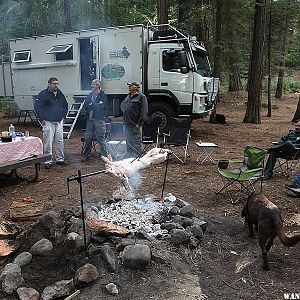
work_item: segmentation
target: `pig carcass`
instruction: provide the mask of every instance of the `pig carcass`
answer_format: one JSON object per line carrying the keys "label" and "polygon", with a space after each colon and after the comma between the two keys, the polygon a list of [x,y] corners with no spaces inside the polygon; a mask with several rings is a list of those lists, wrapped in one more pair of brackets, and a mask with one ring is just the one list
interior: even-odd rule
{"label": "pig carcass", "polygon": [[105,163],[105,167],[107,172],[117,177],[122,180],[126,180],[134,174],[140,170],[148,167],[153,164],[158,164],[165,161],[170,153],[171,153],[169,149],[155,148],[150,149],[146,154],[139,158],[128,158],[118,161],[112,161],[111,156],[107,157],[102,156],[101,158]]}

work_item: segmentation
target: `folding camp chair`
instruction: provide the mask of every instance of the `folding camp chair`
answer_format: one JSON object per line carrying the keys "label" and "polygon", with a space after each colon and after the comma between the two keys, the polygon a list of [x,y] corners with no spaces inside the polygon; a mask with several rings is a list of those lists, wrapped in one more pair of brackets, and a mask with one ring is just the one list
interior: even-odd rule
{"label": "folding camp chair", "polygon": [[[179,117],[177,118],[172,118],[169,131],[167,133],[163,133],[164,139],[162,146],[171,149],[172,153],[181,163],[185,164],[189,155],[188,150],[190,135],[191,122],[192,122],[191,118]],[[183,155],[183,158],[179,157]],[[181,152],[182,154],[178,153]]]}
{"label": "folding camp chair", "polygon": [[161,123],[161,119],[159,116],[150,117],[148,117],[143,127],[142,136],[142,141],[144,146],[143,151],[144,154],[148,150],[151,145],[156,147],[158,146],[159,138],[160,131],[159,126]]}
{"label": "folding camp chair", "polygon": [[126,152],[126,143],[123,132],[123,122],[111,122],[110,127],[110,132],[109,137],[107,143],[108,147],[108,151],[113,157],[115,159],[120,160],[118,159],[123,159]]}
{"label": "folding camp chair", "polygon": [[[291,156],[279,157],[278,158],[275,165],[274,170],[279,169],[286,179],[289,180],[292,178],[292,174],[294,170],[299,171],[297,168],[299,162],[300,156],[300,148],[294,148],[297,150],[295,154]],[[278,145],[278,142],[272,142],[273,145]]]}
{"label": "folding camp chair", "polygon": [[[251,194],[255,189],[255,183],[263,178],[264,161],[267,151],[259,148],[250,146],[246,146],[244,152],[244,157],[243,161],[239,160],[229,161],[224,160],[220,160],[218,164],[218,171],[221,176],[223,183],[223,187],[216,192],[217,195],[225,190],[232,203],[236,203],[242,198],[244,194]],[[233,186],[238,184],[239,190],[242,194],[238,199],[234,200],[230,194],[229,188]],[[243,163],[239,168],[231,170],[227,170],[228,165],[232,163]],[[261,191],[262,189],[262,180],[261,182]]]}

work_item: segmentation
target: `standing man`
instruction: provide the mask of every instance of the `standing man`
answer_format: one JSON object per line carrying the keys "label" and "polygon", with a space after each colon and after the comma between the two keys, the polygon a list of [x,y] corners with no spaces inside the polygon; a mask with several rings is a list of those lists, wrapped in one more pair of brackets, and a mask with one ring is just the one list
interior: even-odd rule
{"label": "standing man", "polygon": [[107,96],[101,88],[100,80],[94,79],[91,84],[92,92],[88,95],[84,105],[85,107],[88,118],[87,120],[85,134],[85,140],[82,160],[80,161],[84,162],[90,159],[90,152],[91,154],[93,136],[95,136],[100,146],[100,152],[102,156],[107,156],[107,146],[105,138],[106,128],[104,119],[106,115],[107,105]]}
{"label": "standing man", "polygon": [[127,82],[129,93],[125,99],[125,108],[123,117],[124,119],[124,132],[126,140],[126,151],[127,149],[126,157],[138,157],[142,152],[142,127],[146,119],[148,112],[148,104],[146,96],[143,93],[139,92],[140,84],[136,81]]}
{"label": "standing man", "polygon": [[[34,106],[37,116],[42,123],[43,131],[44,153],[52,155],[52,145],[54,141],[56,160],[56,164],[62,166],[67,166],[69,163],[65,161],[63,147],[64,147],[63,140],[63,120],[66,116],[68,112],[68,104],[64,95],[58,88],[59,83],[57,78],[51,77],[48,81],[48,88],[44,90],[39,93],[35,102]],[[52,162],[52,158],[50,161],[46,161],[44,165],[45,169],[50,169]]]}

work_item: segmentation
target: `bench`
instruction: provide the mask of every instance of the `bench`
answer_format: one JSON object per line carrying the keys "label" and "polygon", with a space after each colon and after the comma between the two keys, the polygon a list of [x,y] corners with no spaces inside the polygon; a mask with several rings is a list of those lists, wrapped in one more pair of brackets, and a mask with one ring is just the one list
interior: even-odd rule
{"label": "bench", "polygon": [[[23,179],[29,182],[33,182],[37,181],[39,174],[40,168],[40,164],[43,162],[51,159],[51,155],[49,154],[40,154],[38,155],[32,155],[28,157],[18,160],[13,160],[1,163],[0,164],[0,174],[3,174],[9,176],[15,175],[18,179]],[[33,175],[25,176],[21,173],[18,169],[30,166],[31,166],[34,165],[35,171]],[[8,172],[11,172],[8,174],[4,174]]]}

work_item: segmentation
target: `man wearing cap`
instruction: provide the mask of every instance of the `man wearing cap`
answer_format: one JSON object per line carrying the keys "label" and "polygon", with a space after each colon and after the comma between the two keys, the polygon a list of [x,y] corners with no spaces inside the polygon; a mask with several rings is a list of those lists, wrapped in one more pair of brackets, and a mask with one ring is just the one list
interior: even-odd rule
{"label": "man wearing cap", "polygon": [[123,116],[124,122],[124,131],[126,142],[126,151],[127,149],[126,157],[138,157],[142,152],[142,127],[146,119],[148,112],[148,104],[147,99],[145,95],[139,91],[140,85],[137,81],[132,81],[127,83],[128,87],[129,93],[125,99],[125,107]]}

